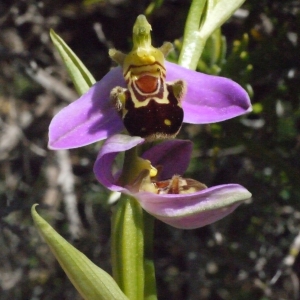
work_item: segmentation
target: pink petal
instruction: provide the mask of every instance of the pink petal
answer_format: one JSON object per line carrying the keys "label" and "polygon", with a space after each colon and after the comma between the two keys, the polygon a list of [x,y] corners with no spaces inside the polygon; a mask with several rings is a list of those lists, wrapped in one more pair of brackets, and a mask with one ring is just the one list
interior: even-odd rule
{"label": "pink petal", "polygon": [[49,149],[67,149],[79,147],[104,139],[116,133],[121,131],[124,127],[121,119],[118,115],[115,109],[110,102],[110,91],[116,86],[125,86],[125,82],[123,78],[121,68],[119,67],[113,69],[101,80],[91,87],[88,92],[83,95],[78,99],[60,111],[51,121],[49,129]]}
{"label": "pink petal", "polygon": [[181,175],[185,172],[188,167],[190,160],[192,152],[192,147],[193,145],[191,141],[183,140],[168,140],[157,145],[153,147],[147,151],[141,156],[144,158],[150,160],[153,166],[163,166],[163,168],[160,175],[159,180],[163,180],[171,178],[174,174]]}
{"label": "pink petal", "polygon": [[192,194],[166,195],[161,195],[146,193],[140,193],[136,195],[143,208],[150,214],[162,221],[174,227],[184,229],[192,229],[201,227],[217,221],[231,213],[234,210],[245,200],[251,198],[251,193],[243,187],[237,184],[229,184],[212,187]]}
{"label": "pink petal", "polygon": [[[77,100],[60,111],[53,119],[49,128],[49,148],[54,149],[66,149],[80,147],[106,138],[120,131],[124,128],[122,121],[115,109],[111,104],[109,99],[110,91],[116,86],[126,87],[125,82],[123,78],[121,68],[119,67],[113,69],[97,83],[86,93]],[[175,80],[182,79],[187,82],[187,93],[183,100],[184,116],[184,122],[200,124],[222,121],[245,113],[251,110],[251,105],[247,93],[236,83],[226,78],[212,76],[189,70],[172,63],[166,62],[167,70],[167,80]]]}
{"label": "pink petal", "polygon": [[103,145],[99,153],[94,166],[94,172],[99,182],[109,189],[113,191],[124,192],[128,193],[128,190],[122,187],[115,184],[116,180],[115,176],[112,173],[112,169],[113,163],[118,153],[125,151],[134,147],[144,142],[144,139],[139,137],[131,137],[127,135],[116,134],[107,139]]}
{"label": "pink petal", "polygon": [[208,75],[190,70],[169,62],[166,62],[167,72],[167,80],[172,81],[180,79],[184,80],[187,84],[187,91],[182,103],[184,111],[184,123],[201,124],[212,123],[226,120],[246,113],[252,110],[249,96],[243,88],[235,82],[229,79],[222,77]]}

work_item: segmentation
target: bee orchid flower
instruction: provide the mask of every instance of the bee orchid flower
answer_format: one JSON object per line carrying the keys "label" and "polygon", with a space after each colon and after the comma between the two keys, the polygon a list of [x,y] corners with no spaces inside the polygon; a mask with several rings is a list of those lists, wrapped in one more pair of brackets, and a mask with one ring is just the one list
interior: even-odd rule
{"label": "bee orchid flower", "polygon": [[125,185],[120,184],[121,172],[112,173],[113,165],[115,159],[118,153],[129,150],[144,142],[144,139],[139,137],[131,137],[127,135],[116,134],[105,141],[101,149],[94,166],[94,172],[98,180],[105,186],[112,191],[116,191],[134,196],[145,210],[156,218],[174,227],[184,229],[192,229],[204,226],[214,222],[226,216],[236,209],[244,200],[251,198],[251,193],[243,187],[237,184],[227,184],[207,188],[204,184],[192,179],[186,179],[180,176],[185,172],[190,160],[192,149],[192,144],[190,141],[176,140],[171,140],[165,141],[149,149],[142,155],[142,159],[151,163],[154,168],[159,166],[161,170],[159,177],[155,176],[150,180],[148,175],[151,171],[145,174],[146,176]]}
{"label": "bee orchid flower", "polygon": [[141,15],[137,19],[133,29],[133,50],[127,55],[113,49],[109,50],[110,57],[121,65],[112,69],[101,80],[95,84],[81,97],[60,111],[53,119],[49,128],[49,149],[67,149],[79,147],[102,140],[122,131],[126,128],[130,135],[144,137],[147,141],[175,137],[180,129],[182,122],[193,124],[204,124],[222,121],[244,114],[252,110],[249,97],[245,90],[232,80],[222,77],[208,75],[187,69],[173,63],[165,62],[165,58],[173,46],[168,42],[159,48],[155,48],[151,45],[150,26],[145,17]]}

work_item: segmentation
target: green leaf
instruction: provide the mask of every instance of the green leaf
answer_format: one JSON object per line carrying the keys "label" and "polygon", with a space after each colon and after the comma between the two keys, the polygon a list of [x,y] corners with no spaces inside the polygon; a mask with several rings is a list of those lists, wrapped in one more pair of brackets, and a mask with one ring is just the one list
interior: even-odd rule
{"label": "green leaf", "polygon": [[208,5],[209,8],[206,13],[206,17],[205,21],[200,29],[200,36],[205,39],[206,39],[218,28],[230,18],[235,11],[236,10],[246,1],[244,0],[218,0],[220,1],[213,0],[209,0],[207,1],[212,2],[211,5]]}
{"label": "green leaf", "polygon": [[186,24],[183,41],[183,45],[179,60],[179,64],[190,69],[195,70],[207,40],[213,32],[223,24],[233,14],[235,10],[243,4],[246,0],[193,0],[191,5]]}
{"label": "green leaf", "polygon": [[[195,70],[197,63],[199,59],[198,53],[201,53],[205,45],[205,41],[202,43],[198,38],[198,32],[206,2],[206,0],[193,0],[190,8],[185,26],[183,42],[182,48],[179,59],[179,65]],[[196,58],[193,57],[196,56]]]}
{"label": "green leaf", "polygon": [[64,63],[67,69],[69,75],[77,91],[80,95],[84,94],[96,81],[92,75],[85,66],[82,62],[76,55],[63,40],[59,35],[57,35],[51,28],[50,32],[50,36]]}
{"label": "green leaf", "polygon": [[35,225],[51,249],[56,258],[75,287],[84,299],[89,300],[128,300],[111,276],[92,262],[82,253],[70,244],[51,227],[43,218],[39,216],[35,209],[36,205],[34,205],[31,210],[32,215]]}

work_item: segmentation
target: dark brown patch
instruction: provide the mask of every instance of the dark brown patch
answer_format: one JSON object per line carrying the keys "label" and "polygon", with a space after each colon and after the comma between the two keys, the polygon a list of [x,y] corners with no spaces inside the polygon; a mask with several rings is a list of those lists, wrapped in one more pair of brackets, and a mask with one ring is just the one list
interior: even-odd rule
{"label": "dark brown patch", "polygon": [[[172,87],[173,86],[167,85],[168,92],[168,96],[169,104],[159,104],[153,99],[150,100],[148,105],[144,107],[136,108],[132,100],[129,91],[127,94],[127,98],[125,103],[125,108],[127,112],[123,119],[124,125],[130,134],[134,136],[138,136],[146,138],[154,136],[157,137],[172,137],[177,134],[177,133],[181,127],[183,119],[183,110],[178,104],[178,99],[174,95]],[[165,123],[171,123],[169,125]]]}

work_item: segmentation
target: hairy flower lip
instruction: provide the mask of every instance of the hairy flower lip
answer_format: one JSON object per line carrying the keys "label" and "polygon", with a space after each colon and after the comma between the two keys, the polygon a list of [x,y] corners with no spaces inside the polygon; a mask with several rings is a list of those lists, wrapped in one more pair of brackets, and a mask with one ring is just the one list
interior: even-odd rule
{"label": "hairy flower lip", "polygon": [[[112,164],[118,152],[124,151],[143,143],[143,139],[136,137],[131,137],[124,135],[117,134],[107,139],[101,149],[94,166],[94,172],[98,180],[110,190],[120,192],[134,196],[140,203],[143,208],[150,214],[162,221],[174,227],[184,229],[191,229],[201,227],[214,222],[226,216],[234,210],[245,200],[251,198],[251,193],[243,187],[237,184],[230,184],[215,186],[193,193],[187,194],[156,194],[149,192],[132,192],[125,188],[116,184],[117,179],[112,173]],[[150,160],[153,165],[162,164],[165,171],[161,179],[166,179],[171,177],[175,174],[183,174],[187,167],[189,162],[192,149],[191,142],[179,140],[170,140],[157,145],[153,147],[144,153],[143,158]]]}
{"label": "hairy flower lip", "polygon": [[[49,127],[49,143],[48,145],[50,149],[69,149],[84,146],[106,138],[123,130],[124,126],[120,117],[110,101],[110,92],[115,86],[127,87],[120,67],[116,67],[109,72],[98,82],[89,89],[89,91],[63,109],[53,118]],[[182,101],[182,105],[184,112],[184,123],[203,124],[223,121],[246,113],[251,111],[251,105],[249,97],[245,90],[232,80],[222,77],[208,75],[186,69],[170,62],[166,62],[167,74],[166,81],[172,81],[181,79],[187,82],[187,91]]]}

